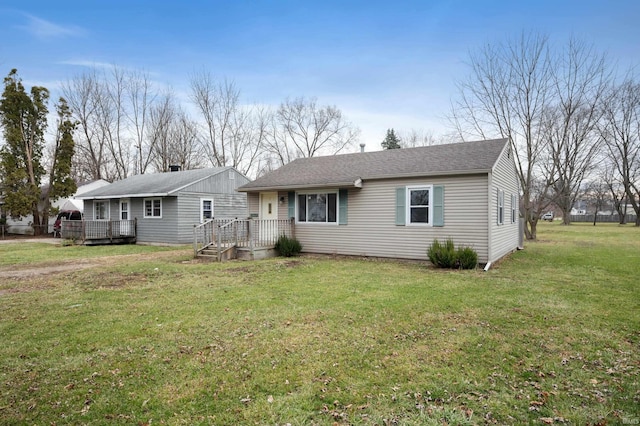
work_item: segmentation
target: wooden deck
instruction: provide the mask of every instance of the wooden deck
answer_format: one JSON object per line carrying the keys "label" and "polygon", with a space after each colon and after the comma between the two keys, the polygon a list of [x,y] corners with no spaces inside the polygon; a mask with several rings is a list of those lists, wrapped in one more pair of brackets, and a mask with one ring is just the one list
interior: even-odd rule
{"label": "wooden deck", "polygon": [[125,244],[136,243],[137,227],[137,222],[134,218],[133,220],[84,220],[80,221],[70,220],[63,220],[61,223],[61,238],[79,241],[86,245],[117,244]]}
{"label": "wooden deck", "polygon": [[219,261],[238,258],[250,260],[275,256],[274,246],[281,235],[295,238],[294,219],[288,220],[228,219],[213,219],[202,224],[194,226],[194,257],[209,257]]}

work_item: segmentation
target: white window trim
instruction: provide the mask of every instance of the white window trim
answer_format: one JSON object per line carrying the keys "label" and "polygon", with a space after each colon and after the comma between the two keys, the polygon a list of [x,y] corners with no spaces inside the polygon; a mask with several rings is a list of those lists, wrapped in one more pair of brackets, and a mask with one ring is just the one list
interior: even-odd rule
{"label": "white window trim", "polygon": [[511,196],[511,204],[512,202],[511,209],[511,221],[512,223],[516,223],[518,218],[517,217],[517,197],[514,193]]}
{"label": "white window trim", "polygon": [[[405,222],[406,226],[423,226],[433,227],[433,185],[413,185],[406,187],[405,202],[406,205],[405,210]],[[411,190],[429,190],[428,219],[427,217],[428,223],[415,222],[411,222]]]}
{"label": "white window trim", "polygon": [[[155,197],[151,198],[144,198],[143,201],[143,217],[146,219],[162,219],[163,215],[163,207],[162,198],[160,197]],[[153,213],[153,201],[155,200],[159,200],[160,202],[160,215],[158,216],[154,216]],[[147,215],[146,204],[147,200],[152,202],[152,215],[150,216]]]}
{"label": "white window trim", "polygon": [[[99,221],[108,221],[110,218],[110,204],[109,200],[94,200],[93,203],[93,219]],[[96,214],[97,212],[96,205],[99,203],[103,203],[106,205],[105,212],[105,218],[101,219],[98,219]]]}
{"label": "white window trim", "polygon": [[122,209],[122,205],[125,201],[127,204],[127,220],[129,220],[131,216],[131,203],[129,198],[125,198],[127,199],[120,199],[119,202],[119,220],[123,220],[122,217],[123,210]]}
{"label": "white window trim", "polygon": [[[338,225],[340,221],[339,214],[340,207],[339,204],[339,193],[338,189],[328,189],[324,190],[314,190],[295,192],[295,224],[318,226],[334,226]],[[315,194],[336,194],[336,222],[329,222],[327,221],[323,222],[299,221],[298,198],[299,195],[312,195]]]}
{"label": "white window trim", "polygon": [[214,200],[211,198],[200,198],[200,219],[201,223],[205,223],[204,213],[204,209],[203,207],[204,201],[210,201],[211,203],[211,217],[213,220],[214,214]]}

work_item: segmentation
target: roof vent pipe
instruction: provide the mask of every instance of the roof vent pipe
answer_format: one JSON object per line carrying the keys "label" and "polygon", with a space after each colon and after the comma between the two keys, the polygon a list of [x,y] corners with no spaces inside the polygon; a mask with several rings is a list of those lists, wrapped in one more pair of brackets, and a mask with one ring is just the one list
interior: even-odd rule
{"label": "roof vent pipe", "polygon": [[361,153],[365,152],[365,148],[366,144],[364,143],[360,143],[360,151]]}

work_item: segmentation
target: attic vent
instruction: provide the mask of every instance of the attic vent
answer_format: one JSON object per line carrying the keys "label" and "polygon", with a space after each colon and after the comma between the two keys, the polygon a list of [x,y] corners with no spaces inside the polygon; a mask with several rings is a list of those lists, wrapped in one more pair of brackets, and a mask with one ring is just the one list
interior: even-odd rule
{"label": "attic vent", "polygon": [[229,170],[229,180],[234,180],[235,178],[235,172],[234,174],[233,170]]}

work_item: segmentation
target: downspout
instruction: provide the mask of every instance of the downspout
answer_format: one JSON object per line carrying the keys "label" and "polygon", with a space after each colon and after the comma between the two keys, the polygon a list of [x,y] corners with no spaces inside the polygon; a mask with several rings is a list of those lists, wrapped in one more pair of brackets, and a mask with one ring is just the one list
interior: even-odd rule
{"label": "downspout", "polygon": [[488,271],[491,265],[492,261],[492,220],[494,219],[492,211],[492,197],[494,192],[492,182],[492,168],[487,175],[488,190],[487,191],[487,210],[488,214],[487,227],[488,225],[487,234],[487,262],[485,266],[484,271]]}

